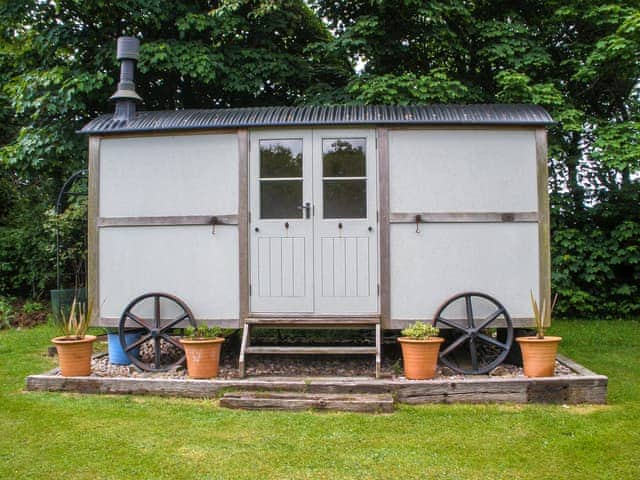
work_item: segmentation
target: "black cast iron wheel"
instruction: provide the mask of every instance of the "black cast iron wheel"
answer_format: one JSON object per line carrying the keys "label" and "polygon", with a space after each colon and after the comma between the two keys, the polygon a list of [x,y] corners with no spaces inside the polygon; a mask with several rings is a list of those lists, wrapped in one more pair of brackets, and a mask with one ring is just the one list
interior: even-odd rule
{"label": "black cast iron wheel", "polygon": [[[445,337],[445,342],[442,346],[439,356],[440,362],[458,373],[467,374],[486,374],[502,363],[507,356],[512,346],[514,335],[511,317],[503,305],[496,299],[486,294],[478,292],[465,292],[454,296],[445,301],[440,307],[434,317],[433,325],[440,328],[449,327],[441,330],[441,335]],[[483,304],[485,312],[492,312],[479,318],[474,312],[474,302]],[[460,307],[464,301],[464,314],[453,314],[456,306]]]}
{"label": "black cast iron wheel", "polygon": [[[119,333],[120,343],[129,360],[140,369],[147,371],[167,371],[184,362],[185,357],[183,353],[179,359],[174,361],[163,361],[161,345],[163,341],[185,352],[181,344],[172,338],[170,331],[185,321],[192,326],[196,326],[195,318],[187,305],[179,298],[170,294],[154,292],[142,295],[131,301],[122,314],[119,326]],[[135,355],[135,349],[149,341],[153,342],[154,362],[144,362]],[[133,309],[149,299],[153,299],[153,311],[152,318],[144,318],[133,313]],[[163,301],[175,304],[180,313],[175,317],[164,321],[161,316],[161,305]],[[133,343],[126,345],[125,333],[131,330],[141,331],[141,337]]]}

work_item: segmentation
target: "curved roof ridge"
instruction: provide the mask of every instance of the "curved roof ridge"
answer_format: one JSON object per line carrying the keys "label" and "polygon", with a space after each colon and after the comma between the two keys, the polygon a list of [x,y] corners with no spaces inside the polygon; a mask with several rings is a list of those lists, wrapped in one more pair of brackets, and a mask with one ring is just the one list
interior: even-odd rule
{"label": "curved roof ridge", "polygon": [[542,106],[528,104],[435,104],[429,105],[394,106],[390,105],[361,105],[311,106],[291,107],[287,106],[267,107],[253,107],[214,109],[196,109],[149,111],[139,111],[131,121],[115,120],[112,114],[102,115],[87,123],[79,132],[85,134],[98,134],[184,130],[215,129],[251,127],[343,125],[392,125],[396,124],[413,125],[505,125],[542,126],[552,124],[554,120]]}

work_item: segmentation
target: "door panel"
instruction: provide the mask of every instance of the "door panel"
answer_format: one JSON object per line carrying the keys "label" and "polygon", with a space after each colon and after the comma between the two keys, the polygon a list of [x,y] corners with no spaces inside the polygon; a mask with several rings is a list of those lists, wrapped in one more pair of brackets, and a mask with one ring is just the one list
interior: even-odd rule
{"label": "door panel", "polygon": [[374,132],[370,130],[319,130],[314,130],[314,244],[316,248],[315,263],[315,312],[319,314],[366,314],[379,312],[377,291],[378,273],[377,198],[377,170]]}
{"label": "door panel", "polygon": [[250,139],[250,219],[251,312],[293,313],[313,311],[313,222],[302,205],[312,202],[312,137],[309,131],[280,131],[274,132],[253,132]]}

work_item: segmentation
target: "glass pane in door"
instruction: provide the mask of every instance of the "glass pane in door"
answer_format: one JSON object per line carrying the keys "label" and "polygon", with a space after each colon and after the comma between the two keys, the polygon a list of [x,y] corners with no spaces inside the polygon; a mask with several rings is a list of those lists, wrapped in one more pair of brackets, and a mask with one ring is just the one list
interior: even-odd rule
{"label": "glass pane in door", "polygon": [[349,218],[367,218],[367,207],[366,139],[362,138],[324,138],[322,142],[323,182],[323,216],[328,219]]}
{"label": "glass pane in door", "polygon": [[259,181],[260,193],[260,218],[265,219],[275,219],[302,218],[302,209],[303,183],[302,172],[303,165],[302,150],[303,144],[302,139],[270,139],[268,140],[260,140],[260,177]]}

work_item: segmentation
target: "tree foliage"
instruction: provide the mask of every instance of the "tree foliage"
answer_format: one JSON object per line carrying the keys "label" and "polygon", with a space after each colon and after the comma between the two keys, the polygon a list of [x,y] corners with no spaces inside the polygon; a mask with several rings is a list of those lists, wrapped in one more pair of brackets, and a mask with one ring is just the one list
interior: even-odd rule
{"label": "tree foliage", "polygon": [[[0,67],[0,253],[1,271],[14,271],[19,258],[33,262],[34,275],[48,263],[44,256],[26,254],[35,246],[45,207],[67,174],[85,165],[85,140],[73,132],[88,119],[113,109],[106,100],[115,90],[117,64],[114,57],[115,39],[120,34],[136,34],[143,40],[137,87],[147,109],[206,108],[233,106],[306,104],[394,104],[504,102],[535,103],[546,107],[557,122],[549,131],[552,216],[553,286],[562,295],[556,312],[566,315],[640,315],[638,250],[640,246],[640,100],[640,1],[552,0],[352,0],[348,1],[242,0],[201,1],[131,0],[110,3],[104,0],[13,1],[1,6]],[[9,287],[0,281],[0,289],[24,290],[24,279]],[[13,241],[25,247],[12,250]]]}

